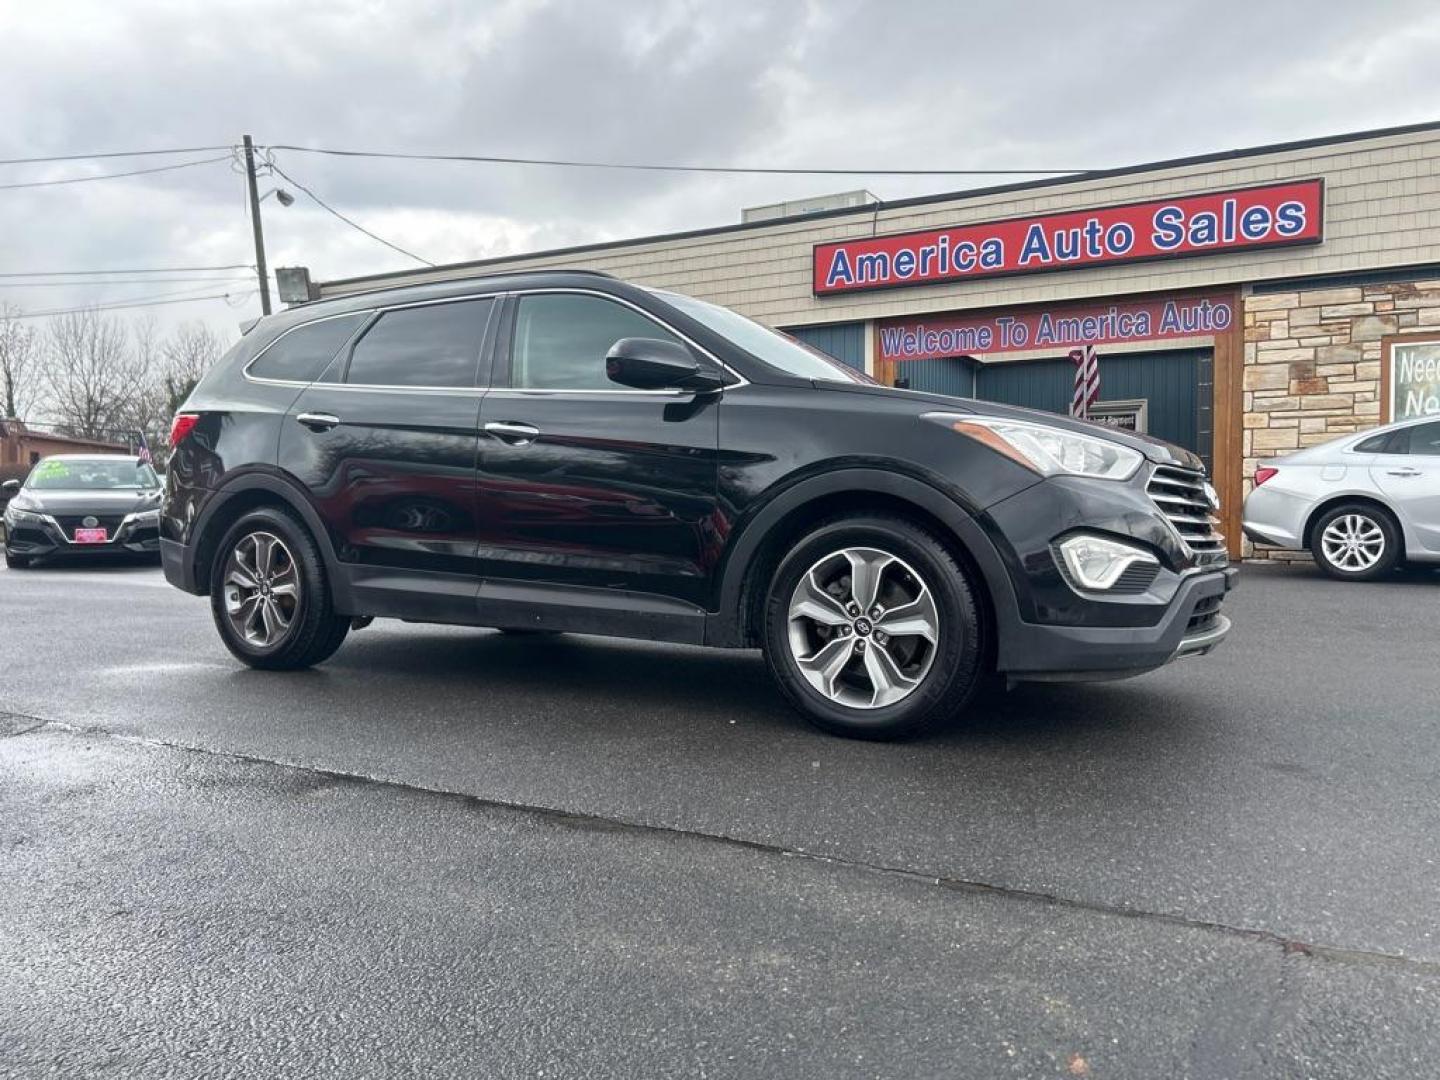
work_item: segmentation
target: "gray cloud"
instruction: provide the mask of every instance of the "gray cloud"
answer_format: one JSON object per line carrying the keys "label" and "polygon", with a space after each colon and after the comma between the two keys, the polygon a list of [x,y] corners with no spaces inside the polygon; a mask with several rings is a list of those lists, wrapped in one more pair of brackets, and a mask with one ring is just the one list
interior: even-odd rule
{"label": "gray cloud", "polygon": [[[230,143],[248,130],[259,142],[687,163],[1021,167],[1104,166],[1432,118],[1440,114],[1440,86],[1431,59],[1440,43],[1440,12],[1425,2],[1363,6],[1340,2],[1006,3],[726,0],[561,0],[480,4],[424,0],[296,5],[291,0],[88,2],[11,7],[0,43],[0,121],[6,157],[115,148]],[[435,260],[450,260],[736,220],[740,206],[857,185],[891,198],[964,185],[961,179],[718,177],[338,160],[281,152],[281,166],[367,226]],[[0,270],[250,261],[239,175],[220,165],[149,177],[0,194]],[[399,267],[406,261],[302,201],[289,210],[265,204],[272,264],[307,263],[323,278]],[[34,308],[179,290],[141,285],[104,289],[0,289],[0,299]],[[122,170],[126,161],[0,169],[4,181]],[[232,325],[237,314],[221,303],[158,309],[167,321],[194,316]]]}

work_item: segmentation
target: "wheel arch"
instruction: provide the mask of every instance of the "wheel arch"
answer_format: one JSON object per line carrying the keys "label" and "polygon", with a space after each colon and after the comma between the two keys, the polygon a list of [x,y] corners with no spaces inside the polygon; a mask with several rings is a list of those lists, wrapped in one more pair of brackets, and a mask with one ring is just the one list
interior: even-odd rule
{"label": "wheel arch", "polygon": [[1405,533],[1402,521],[1394,509],[1383,500],[1372,495],[1356,493],[1329,496],[1311,510],[1306,519],[1302,535],[1304,549],[1313,553],[1314,530],[1321,518],[1330,511],[1345,505],[1362,505],[1383,513],[1394,525],[1400,548],[1400,555],[1403,559],[1405,552]]}
{"label": "wheel arch", "polygon": [[933,533],[974,576],[988,639],[987,663],[993,663],[993,651],[1006,626],[1018,618],[1014,587],[992,542],[972,513],[947,494],[913,477],[875,469],[853,468],[832,471],[797,483],[773,498],[745,527],[732,546],[720,583],[718,613],[707,620],[706,644],[749,647],[760,641],[760,616],[766,589],[785,551],[816,522],[842,514],[885,513],[900,516]]}
{"label": "wheel arch", "polygon": [[196,589],[208,595],[213,562],[217,555],[220,542],[230,527],[246,513],[264,507],[273,507],[289,511],[300,519],[316,542],[322,556],[337,612],[350,614],[352,605],[328,529],[302,488],[282,474],[256,471],[238,474],[217,490],[202,511],[192,531],[193,570]]}

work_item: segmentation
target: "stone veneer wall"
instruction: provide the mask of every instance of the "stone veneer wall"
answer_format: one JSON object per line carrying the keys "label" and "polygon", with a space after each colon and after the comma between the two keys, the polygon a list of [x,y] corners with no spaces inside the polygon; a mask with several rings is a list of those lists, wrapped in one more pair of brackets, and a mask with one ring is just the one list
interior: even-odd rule
{"label": "stone veneer wall", "polygon": [[[1243,441],[1244,490],[1248,495],[1256,466],[1265,460],[1381,423],[1381,378],[1382,338],[1388,335],[1440,331],[1440,279],[1421,281],[1266,293],[1248,296],[1244,302]],[[1245,541],[1245,554],[1252,557],[1305,558],[1309,555],[1279,552]]]}

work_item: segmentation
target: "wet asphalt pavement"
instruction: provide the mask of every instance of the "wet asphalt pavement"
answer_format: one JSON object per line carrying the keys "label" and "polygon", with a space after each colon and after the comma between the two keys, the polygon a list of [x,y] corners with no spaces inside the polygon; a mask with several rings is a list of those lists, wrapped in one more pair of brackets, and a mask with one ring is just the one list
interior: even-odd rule
{"label": "wet asphalt pavement", "polygon": [[330,664],[296,676],[241,670],[216,639],[205,602],[168,589],[154,568],[90,566],[0,572],[0,1076],[462,1076],[1425,1077],[1440,1070],[1440,573],[1369,586],[1331,584],[1305,568],[1247,567],[1228,608],[1237,630],[1221,651],[1124,684],[1020,688],[940,738],[892,747],[813,734],[778,698],[757,655],[587,638],[515,639],[484,631],[379,623],[354,635]]}

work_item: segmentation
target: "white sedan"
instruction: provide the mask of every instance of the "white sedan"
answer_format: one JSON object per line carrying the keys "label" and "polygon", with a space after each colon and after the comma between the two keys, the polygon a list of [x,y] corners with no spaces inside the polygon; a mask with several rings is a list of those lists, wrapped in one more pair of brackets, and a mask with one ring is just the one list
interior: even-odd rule
{"label": "white sedan", "polygon": [[1440,417],[1422,417],[1343,437],[1268,462],[1256,469],[1254,488],[1244,504],[1243,530],[1253,541],[1289,549],[1310,551],[1323,572],[1343,580],[1372,580],[1390,572],[1401,562],[1440,563]]}

